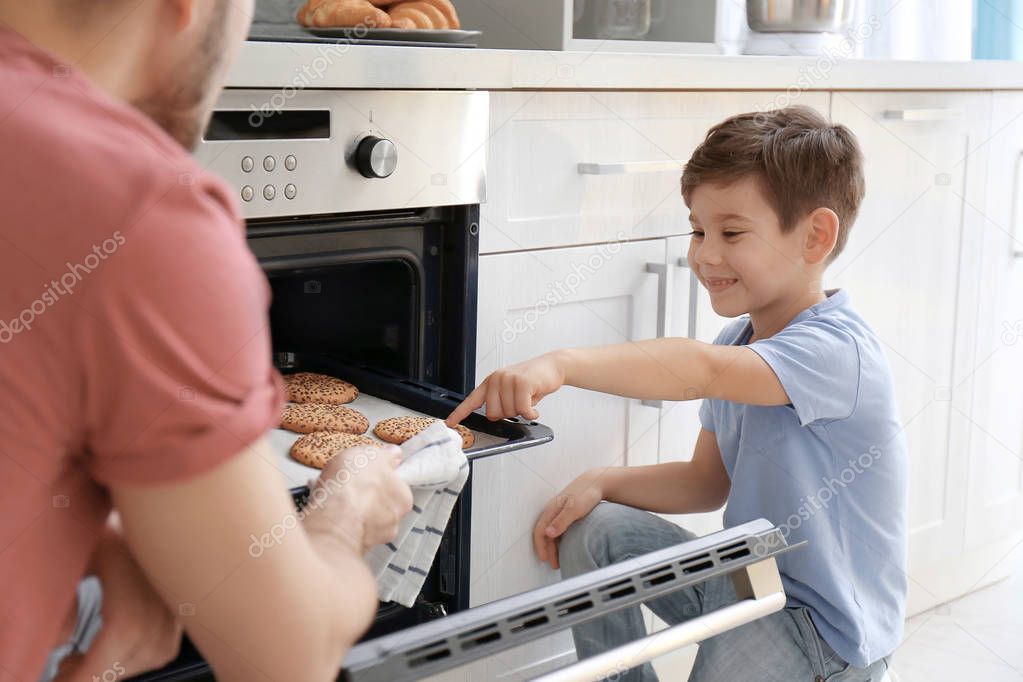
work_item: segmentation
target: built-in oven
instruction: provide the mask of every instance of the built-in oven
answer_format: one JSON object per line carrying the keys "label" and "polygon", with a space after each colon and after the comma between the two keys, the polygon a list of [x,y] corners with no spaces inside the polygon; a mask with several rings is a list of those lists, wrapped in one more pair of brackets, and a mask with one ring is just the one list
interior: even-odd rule
{"label": "built-in oven", "polygon": [[[399,92],[283,89],[225,91],[195,156],[201,165],[229,181],[245,216],[248,243],[268,278],[273,293],[270,321],[274,362],[281,372],[312,371],[346,379],[361,389],[355,406],[373,420],[389,416],[422,415],[444,418],[474,386],[479,208],[485,197],[486,144],[489,125],[488,94],[475,92]],[[469,610],[471,484],[461,494],[419,598],[410,609],[393,603],[381,604],[372,626],[346,663],[345,676],[392,680],[412,679],[530,639],[683,583],[697,576],[765,561],[769,528],[754,528],[705,546],[669,550],[642,571],[635,566],[564,583],[514,600]],[[475,413],[463,423],[475,432],[476,442],[467,452],[469,463],[550,441],[554,434],[544,425],[519,419],[492,422]],[[299,506],[316,471],[289,458],[288,448],[297,436],[276,428],[269,436],[280,472]],[[162,670],[138,677],[142,680],[212,680],[209,668],[186,638],[179,658]]]}

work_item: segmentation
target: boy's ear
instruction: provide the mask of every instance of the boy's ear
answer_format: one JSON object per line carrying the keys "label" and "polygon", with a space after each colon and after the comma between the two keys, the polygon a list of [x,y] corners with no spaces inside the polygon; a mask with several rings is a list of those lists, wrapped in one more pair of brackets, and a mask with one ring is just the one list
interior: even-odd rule
{"label": "boy's ear", "polygon": [[833,210],[822,207],[814,210],[807,217],[808,227],[804,247],[804,260],[810,264],[824,263],[835,247],[839,230],[839,218]]}

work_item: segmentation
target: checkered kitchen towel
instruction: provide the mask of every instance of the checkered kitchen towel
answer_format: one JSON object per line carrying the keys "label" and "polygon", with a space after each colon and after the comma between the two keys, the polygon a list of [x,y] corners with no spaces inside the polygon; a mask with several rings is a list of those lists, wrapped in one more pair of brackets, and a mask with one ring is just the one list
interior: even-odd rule
{"label": "checkered kitchen towel", "polygon": [[431,566],[456,501],[469,476],[469,464],[463,451],[461,435],[439,421],[401,445],[403,460],[397,472],[411,487],[413,494],[413,510],[400,521],[397,537],[392,543],[373,547],[365,557],[377,578],[379,599],[384,602],[393,601],[407,607],[414,604]]}

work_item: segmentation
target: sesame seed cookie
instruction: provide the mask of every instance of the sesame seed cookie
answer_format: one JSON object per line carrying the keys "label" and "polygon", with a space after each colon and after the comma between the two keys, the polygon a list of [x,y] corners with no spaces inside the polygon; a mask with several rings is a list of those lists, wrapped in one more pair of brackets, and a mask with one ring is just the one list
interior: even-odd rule
{"label": "sesame seed cookie", "polygon": [[302,436],[292,446],[290,452],[292,458],[305,465],[320,469],[339,452],[351,447],[366,445],[382,448],[381,444],[367,436],[345,433],[319,431]]}
{"label": "sesame seed cookie", "polygon": [[330,376],[308,372],[299,372],[284,376],[289,401],[296,403],[312,403],[341,405],[351,402],[357,398],[359,394],[358,388],[348,382]]}
{"label": "sesame seed cookie", "polygon": [[328,431],[358,434],[365,434],[369,427],[369,422],[363,414],[354,409],[338,405],[309,403],[299,404],[292,403],[285,407],[280,423],[281,427],[290,431],[307,434],[319,431]]}
{"label": "sesame seed cookie", "polygon": [[[394,417],[382,420],[374,427],[374,434],[382,440],[389,443],[401,444],[413,437],[439,420],[434,418],[415,416],[406,416],[402,417]],[[471,448],[475,441],[475,436],[469,429],[458,424],[455,428],[462,438],[462,449]]]}

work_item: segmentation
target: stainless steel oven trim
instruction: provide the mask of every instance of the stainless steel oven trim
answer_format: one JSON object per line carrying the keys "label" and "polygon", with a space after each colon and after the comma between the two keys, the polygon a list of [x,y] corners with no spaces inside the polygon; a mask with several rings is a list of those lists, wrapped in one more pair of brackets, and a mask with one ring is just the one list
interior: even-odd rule
{"label": "stainless steel oven trim", "polygon": [[[369,211],[478,204],[485,200],[486,154],[489,131],[489,93],[448,91],[392,91],[301,89],[286,87],[282,89],[235,89],[222,92],[215,110],[248,112],[256,122],[284,111],[327,110],[331,112],[331,131],[329,139],[280,139],[202,140],[194,157],[205,168],[225,179],[235,190],[245,219],[272,218]],[[398,168],[387,178],[365,178],[355,169],[355,152],[359,141],[371,134],[392,141],[398,149]],[[295,190],[291,199],[284,192],[289,186]]]}

